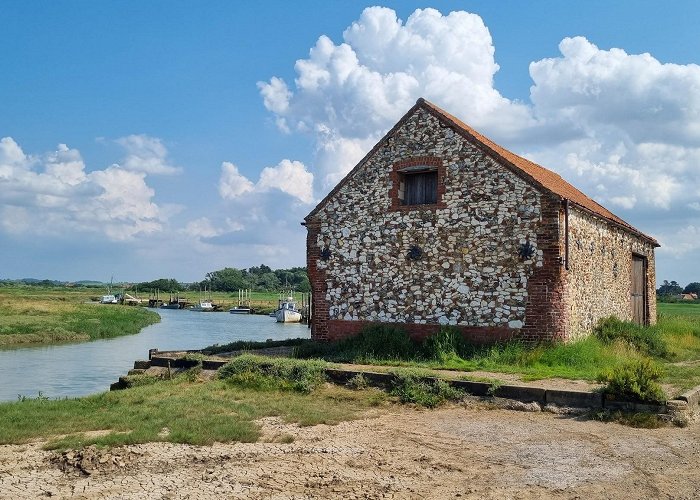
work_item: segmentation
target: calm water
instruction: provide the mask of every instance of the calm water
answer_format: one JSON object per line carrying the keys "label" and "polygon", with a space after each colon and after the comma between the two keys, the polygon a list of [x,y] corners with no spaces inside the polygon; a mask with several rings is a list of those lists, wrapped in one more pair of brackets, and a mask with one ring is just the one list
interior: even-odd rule
{"label": "calm water", "polygon": [[238,340],[258,340],[309,337],[311,332],[305,325],[277,323],[274,318],[255,315],[234,315],[227,313],[205,313],[182,310],[170,310],[158,309],[162,322],[143,329],[139,334],[110,339],[82,343],[0,350],[0,401],[16,400],[19,395],[37,397],[39,390],[48,397],[80,396],[108,390],[110,385],[132,368],[135,359],[148,359],[148,349],[171,350],[199,349],[214,344],[223,344]]}

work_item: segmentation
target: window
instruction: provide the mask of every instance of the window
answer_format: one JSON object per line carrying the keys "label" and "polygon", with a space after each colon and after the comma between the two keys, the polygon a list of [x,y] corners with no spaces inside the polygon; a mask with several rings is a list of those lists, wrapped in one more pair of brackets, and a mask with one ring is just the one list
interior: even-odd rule
{"label": "window", "polygon": [[401,205],[412,205],[433,204],[437,204],[437,196],[438,174],[436,169],[423,167],[412,167],[410,170],[406,169],[400,172],[400,183],[398,196]]}

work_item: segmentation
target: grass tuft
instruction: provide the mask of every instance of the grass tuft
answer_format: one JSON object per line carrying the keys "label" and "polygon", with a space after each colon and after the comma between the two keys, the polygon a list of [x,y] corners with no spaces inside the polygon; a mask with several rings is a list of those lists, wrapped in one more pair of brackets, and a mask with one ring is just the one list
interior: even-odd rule
{"label": "grass tuft", "polygon": [[627,342],[642,352],[648,355],[660,357],[666,357],[670,354],[660,328],[656,326],[642,326],[629,322],[624,322],[613,316],[600,320],[594,330],[594,335],[603,342],[608,344],[618,341],[623,341]]}
{"label": "grass tuft", "polygon": [[436,407],[449,401],[455,401],[463,399],[465,395],[464,392],[454,388],[445,381],[438,379],[427,379],[423,373],[414,370],[400,369],[391,372],[394,377],[390,391],[390,394],[398,398],[401,403],[410,403],[430,408]]}
{"label": "grass tuft", "polygon": [[298,392],[309,393],[325,382],[325,374],[324,370],[328,365],[324,362],[320,361],[283,358],[270,358],[246,354],[232,359],[229,363],[220,368],[218,374],[219,378],[228,382],[250,388],[263,389],[267,390],[274,389],[293,390]]}

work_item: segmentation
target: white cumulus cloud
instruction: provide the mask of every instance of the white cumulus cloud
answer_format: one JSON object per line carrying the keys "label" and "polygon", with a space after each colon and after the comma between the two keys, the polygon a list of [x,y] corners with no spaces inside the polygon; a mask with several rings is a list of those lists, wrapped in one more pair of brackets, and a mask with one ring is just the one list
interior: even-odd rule
{"label": "white cumulus cloud", "polygon": [[333,186],[400,117],[422,96],[435,102],[479,127],[511,131],[533,121],[526,106],[506,100],[493,86],[493,76],[499,68],[494,59],[494,49],[490,33],[479,16],[459,11],[444,15],[434,9],[416,10],[404,23],[391,8],[369,7],[343,32],[343,42],[336,44],[324,34],[310,50],[308,59],[298,60],[295,65],[296,77],[293,89],[279,76],[258,84],[266,108],[274,113],[281,130],[315,133],[319,155],[315,166],[320,173],[320,189],[324,191]]}
{"label": "white cumulus cloud", "polygon": [[[663,64],[649,54],[634,55],[617,48],[602,50],[583,37],[565,38],[559,45],[561,56],[530,63],[530,74],[535,84],[530,89],[534,112],[549,127],[569,130],[571,140],[551,144],[545,138],[528,146],[532,158],[558,171],[585,192],[597,197],[600,201],[626,209],[636,208],[669,210],[676,206],[692,204],[700,199],[700,65]],[[600,185],[606,186],[606,193],[596,187]]]}
{"label": "white cumulus cloud", "polygon": [[276,167],[266,167],[262,170],[258,184],[258,189],[265,191],[271,189],[277,189],[294,197],[307,204],[313,202],[313,176],[301,162],[284,159]]}
{"label": "white cumulus cloud", "polygon": [[155,193],[146,183],[146,173],[129,170],[115,164],[102,170],[86,172],[85,164],[78,150],[59,144],[56,150],[42,155],[26,155],[13,138],[7,137],[0,140],[0,212],[2,216],[2,227],[5,231],[16,234],[23,233],[49,235],[64,235],[68,232],[99,233],[112,240],[127,240],[139,235],[161,231],[164,218],[158,206],[153,201]]}
{"label": "white cumulus cloud", "polygon": [[143,134],[131,135],[117,139],[116,142],[122,146],[126,151],[127,155],[120,165],[125,169],[150,174],[161,174],[168,175],[180,173],[182,169],[169,164],[167,157],[168,153],[167,149],[160,139],[148,136]]}
{"label": "white cumulus cloud", "polygon": [[313,203],[313,174],[308,171],[302,162],[285,159],[273,167],[266,167],[261,171],[259,180],[255,184],[239,172],[237,167],[228,161],[222,163],[219,185],[219,192],[222,198],[230,200],[236,199],[248,193],[264,193],[274,189],[281,191],[306,204]]}
{"label": "white cumulus cloud", "polygon": [[224,199],[234,199],[244,194],[254,190],[254,185],[250,180],[240,173],[236,165],[229,162],[223,162],[221,168],[221,174],[218,188],[220,196]]}

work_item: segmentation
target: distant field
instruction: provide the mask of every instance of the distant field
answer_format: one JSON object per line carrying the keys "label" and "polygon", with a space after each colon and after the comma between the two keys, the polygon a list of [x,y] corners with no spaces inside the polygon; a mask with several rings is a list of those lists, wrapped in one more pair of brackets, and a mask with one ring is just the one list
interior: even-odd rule
{"label": "distant field", "polygon": [[700,316],[700,304],[694,303],[663,303],[657,302],[657,312],[661,314],[668,315],[696,316]]}
{"label": "distant field", "polygon": [[157,314],[144,308],[88,303],[91,299],[101,296],[105,291],[101,289],[70,288],[58,287],[49,288],[22,286],[0,287],[0,346],[90,340],[138,333],[143,328],[160,320]]}

